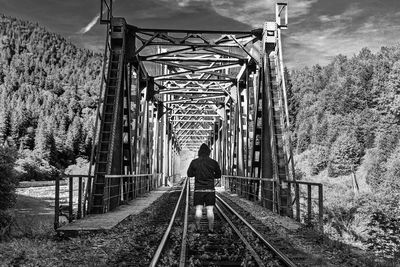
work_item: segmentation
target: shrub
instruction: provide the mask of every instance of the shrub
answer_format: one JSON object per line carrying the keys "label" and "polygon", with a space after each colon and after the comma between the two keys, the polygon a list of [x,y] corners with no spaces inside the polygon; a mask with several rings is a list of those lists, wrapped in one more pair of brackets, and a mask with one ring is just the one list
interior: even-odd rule
{"label": "shrub", "polygon": [[14,217],[12,213],[8,211],[4,210],[0,210],[0,240],[4,239],[10,232],[12,223],[14,222]]}
{"label": "shrub", "polygon": [[326,146],[317,145],[313,145],[311,151],[310,149],[311,154],[309,159],[309,163],[311,170],[311,175],[316,175],[326,168],[328,162],[329,150]]}
{"label": "shrub", "polygon": [[66,174],[87,174],[89,169],[89,160],[85,159],[81,157],[79,157],[76,159],[76,163],[67,167],[64,172]]}
{"label": "shrub", "polygon": [[369,248],[374,250],[384,256],[394,257],[400,254],[400,208],[398,204],[400,200],[400,194],[390,194],[386,191],[381,191],[375,193],[371,198],[369,205],[367,207],[369,215],[371,214],[367,232],[368,234],[368,238],[367,243]]}
{"label": "shrub", "polygon": [[0,147],[0,210],[5,210],[13,206],[15,202],[16,198],[15,193],[15,188],[18,183],[15,173],[13,169],[15,161],[16,153],[13,149],[8,148],[4,147]]}
{"label": "shrub", "polygon": [[16,161],[17,169],[19,173],[19,179],[22,181],[29,181],[33,180],[38,181],[50,180],[54,180],[60,175],[60,171],[55,167],[50,165],[48,161],[42,158],[41,155],[34,151],[26,150],[21,153],[22,158],[21,158]]}
{"label": "shrub", "polygon": [[400,175],[400,142],[397,147],[393,153],[390,156],[387,161],[385,165],[385,169],[386,171],[383,176],[384,176],[384,181],[382,185],[387,190],[393,192],[400,192],[400,183],[399,179]]}
{"label": "shrub", "polygon": [[347,133],[345,132],[340,135],[333,144],[330,156],[330,160],[328,166],[328,175],[332,177],[336,177],[340,175],[348,175],[351,171],[353,167],[359,164],[364,152],[362,145],[358,141],[354,133],[353,132]]}
{"label": "shrub", "polygon": [[377,148],[371,148],[366,151],[366,156],[365,154],[363,165],[366,171],[366,181],[371,187],[376,188],[383,182],[383,173],[385,172],[384,167],[383,161],[383,157]]}
{"label": "shrub", "polygon": [[7,209],[12,207],[15,203],[16,199],[15,188],[18,182],[15,173],[13,169],[14,166],[16,153],[13,149],[4,147],[0,147],[0,240],[9,233],[11,225],[13,221],[13,217],[10,212],[7,211]]}

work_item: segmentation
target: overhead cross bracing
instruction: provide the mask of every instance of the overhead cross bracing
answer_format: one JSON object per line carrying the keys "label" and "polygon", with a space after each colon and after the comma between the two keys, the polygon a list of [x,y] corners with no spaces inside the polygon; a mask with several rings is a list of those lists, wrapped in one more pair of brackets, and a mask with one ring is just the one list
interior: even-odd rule
{"label": "overhead cross bracing", "polygon": [[[178,145],[182,149],[197,149],[201,142],[207,142],[213,133],[214,128],[209,128],[208,132],[198,126],[213,126],[219,118],[225,119],[223,113],[217,111],[225,107],[230,99],[237,94],[236,89],[237,84],[245,73],[246,69],[253,68],[255,64],[259,64],[258,60],[260,53],[260,43],[262,36],[262,29],[251,31],[201,31],[157,29],[148,29],[134,28],[136,39],[136,55],[146,69],[147,74],[152,77],[156,86],[154,96],[157,101],[164,104],[168,104],[173,112],[169,114],[169,120],[173,125],[173,133]],[[151,71],[162,68],[165,72],[159,76]],[[192,131],[181,132],[178,129],[184,127],[192,128]]]}

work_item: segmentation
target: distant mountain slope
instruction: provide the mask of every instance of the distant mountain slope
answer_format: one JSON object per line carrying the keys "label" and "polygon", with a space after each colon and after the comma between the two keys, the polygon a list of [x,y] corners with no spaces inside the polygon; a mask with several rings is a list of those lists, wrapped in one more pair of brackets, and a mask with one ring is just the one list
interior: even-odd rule
{"label": "distant mountain slope", "polygon": [[94,118],[94,112],[101,76],[102,56],[90,51],[78,48],[59,35],[47,31],[42,27],[36,24],[0,15],[0,144],[8,141],[15,144],[18,149],[28,149],[38,151],[44,155],[51,153],[57,153],[58,159],[51,158],[53,165],[67,165],[68,161],[80,155],[87,156],[92,134],[91,129]]}
{"label": "distant mountain slope", "polygon": [[[295,135],[296,152],[299,154],[307,150],[313,150],[313,157],[310,161],[312,174],[317,174],[326,168],[331,177],[349,174],[352,168],[357,169],[365,160],[371,160],[370,152],[377,149],[380,154],[379,162],[384,163],[397,153],[400,143],[400,47],[383,47],[376,55],[366,48],[350,59],[341,55],[335,57],[329,65],[322,67],[316,66],[295,71],[291,74],[292,82],[291,94],[292,112],[292,118]],[[367,176],[368,182],[378,186],[383,178],[380,173],[370,171]],[[385,177],[391,177],[395,174],[386,173]],[[384,172],[383,168],[378,172]]]}

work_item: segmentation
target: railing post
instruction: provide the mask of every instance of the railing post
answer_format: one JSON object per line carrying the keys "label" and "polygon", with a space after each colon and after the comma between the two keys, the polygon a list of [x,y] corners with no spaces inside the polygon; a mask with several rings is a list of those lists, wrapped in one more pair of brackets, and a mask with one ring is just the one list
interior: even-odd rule
{"label": "railing post", "polygon": [[54,228],[55,230],[58,229],[59,225],[59,201],[60,183],[59,176],[57,176],[55,182],[55,211]]}
{"label": "railing post", "polygon": [[143,180],[143,176],[140,176],[140,189],[141,187],[140,192],[141,197],[143,194],[144,185],[142,184],[144,184]]}
{"label": "railing post", "polygon": [[243,189],[244,185],[243,181],[244,183],[243,179],[240,179],[240,196],[243,196],[244,194],[244,187]]}
{"label": "railing post", "polygon": [[108,194],[108,199],[106,209],[105,213],[106,211],[107,213],[110,209],[111,199],[111,187],[113,183],[109,178],[108,180],[108,191],[107,196]]}
{"label": "railing post", "polygon": [[69,222],[72,222],[73,218],[72,219],[73,215],[73,178],[71,175],[69,178],[69,219],[68,217]]}
{"label": "railing post", "polygon": [[104,178],[105,180],[105,186],[104,190],[105,194],[103,196],[103,211],[101,212],[107,212],[108,210],[110,200],[109,195],[110,197],[110,179],[105,176]]}
{"label": "railing post", "polygon": [[82,177],[79,177],[78,180],[78,208],[77,219],[83,218],[82,217]]}
{"label": "railing post", "polygon": [[153,176],[151,173],[148,177],[149,181],[149,191],[153,190]]}
{"label": "railing post", "polygon": [[83,199],[82,216],[85,217],[87,213],[87,206],[86,204],[87,200],[86,193],[90,184],[90,182],[89,182],[91,178],[90,175],[89,175],[86,181],[87,182],[83,181],[83,188],[84,192]]}
{"label": "railing post", "polygon": [[139,177],[135,176],[134,179],[134,198],[136,198],[138,193],[138,181],[137,181],[138,179],[137,178]]}
{"label": "railing post", "polygon": [[132,200],[133,198],[133,177],[129,177],[128,180],[128,201]]}
{"label": "railing post", "polygon": [[[276,201],[276,187],[275,180],[272,180],[272,202],[273,212],[279,213],[279,211],[277,211],[277,203],[275,203]],[[266,203],[267,205],[269,204],[267,203]]]}
{"label": "railing post", "polygon": [[312,194],[312,188],[310,184],[308,184],[307,187],[308,194],[307,201],[308,205],[307,203],[308,213],[307,215],[309,222],[307,223],[311,224],[311,220],[312,206],[312,198],[311,200]]}
{"label": "railing post", "polygon": [[149,176],[147,176],[148,191],[150,192],[151,190],[151,185],[152,179],[150,174]]}
{"label": "railing post", "polygon": [[323,233],[323,190],[322,185],[318,185],[319,202],[319,224],[321,233]]}
{"label": "railing post", "polygon": [[286,215],[287,215],[291,218],[293,218],[292,200],[291,195],[292,197],[292,191],[291,193],[292,187],[290,180],[287,184],[288,184],[287,193],[286,206],[287,204],[286,213],[287,211]]}
{"label": "railing post", "polygon": [[297,183],[295,183],[295,190],[296,206],[296,220],[300,222],[301,219],[300,214],[300,199],[299,184]]}

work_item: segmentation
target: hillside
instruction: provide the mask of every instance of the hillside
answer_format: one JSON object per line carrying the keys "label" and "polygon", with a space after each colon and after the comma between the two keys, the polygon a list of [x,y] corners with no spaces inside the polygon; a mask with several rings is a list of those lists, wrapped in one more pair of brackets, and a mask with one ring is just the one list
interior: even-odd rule
{"label": "hillside", "polygon": [[350,59],[341,55],[336,56],[328,66],[315,66],[291,72],[291,108],[298,178],[318,181],[324,184],[326,214],[325,219],[328,232],[340,239],[344,239],[376,250],[383,254],[393,256],[400,251],[400,178],[400,46],[384,47],[375,54],[365,48]]}
{"label": "hillside", "polygon": [[86,158],[90,155],[90,151],[94,113],[101,75],[102,56],[90,51],[78,48],[59,35],[47,31],[40,25],[0,15],[1,26],[0,31],[0,144],[14,145],[20,152],[20,156],[26,160],[19,165],[40,165],[38,171],[55,167],[59,170],[73,163],[78,156]]}

